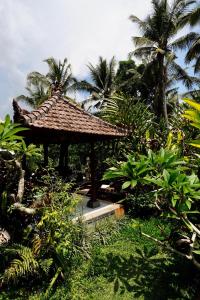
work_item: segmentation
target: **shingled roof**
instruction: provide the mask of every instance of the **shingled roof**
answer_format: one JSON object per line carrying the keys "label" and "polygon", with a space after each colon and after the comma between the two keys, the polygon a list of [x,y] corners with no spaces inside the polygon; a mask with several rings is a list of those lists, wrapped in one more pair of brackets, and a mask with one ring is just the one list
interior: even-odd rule
{"label": "shingled roof", "polygon": [[21,109],[18,104],[15,100],[13,101],[14,113],[14,117],[15,121],[20,122],[24,125],[36,130],[39,132],[39,130],[47,130],[55,133],[62,132],[62,134],[66,133],[84,135],[88,135],[92,137],[96,136],[109,137],[122,137],[127,135],[126,131],[119,127],[113,125],[87,112],[81,108],[77,105],[69,101],[62,97],[59,91],[56,91],[52,97],[47,100],[37,109],[30,112]]}

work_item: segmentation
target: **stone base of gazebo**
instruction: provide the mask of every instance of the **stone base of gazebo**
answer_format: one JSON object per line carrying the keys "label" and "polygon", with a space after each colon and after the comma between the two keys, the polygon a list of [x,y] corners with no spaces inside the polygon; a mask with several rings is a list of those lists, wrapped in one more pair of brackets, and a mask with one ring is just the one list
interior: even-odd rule
{"label": "stone base of gazebo", "polygon": [[75,216],[73,219],[74,221],[78,221],[78,219],[80,219],[84,222],[88,223],[92,223],[96,221],[112,215],[116,215],[116,218],[120,218],[125,215],[124,214],[124,209],[122,205],[120,204],[110,202],[112,201],[104,200],[98,200],[99,206],[95,208],[96,207],[88,207],[88,203],[89,197],[85,196],[81,196],[82,200],[79,204],[76,211]]}
{"label": "stone base of gazebo", "polygon": [[97,198],[94,202],[91,198],[87,203],[87,207],[95,209],[94,208],[100,207],[100,202]]}

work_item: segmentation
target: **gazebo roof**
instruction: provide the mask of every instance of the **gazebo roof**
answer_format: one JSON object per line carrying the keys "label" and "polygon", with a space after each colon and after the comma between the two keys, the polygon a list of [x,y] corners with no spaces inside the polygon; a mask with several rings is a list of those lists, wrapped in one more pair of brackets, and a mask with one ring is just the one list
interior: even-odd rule
{"label": "gazebo roof", "polygon": [[34,137],[38,139],[40,137],[47,140],[50,142],[56,142],[56,137],[60,137],[61,140],[70,139],[72,140],[81,137],[88,141],[93,140],[122,137],[127,135],[127,133],[124,129],[111,124],[85,111],[75,104],[69,101],[61,95],[59,91],[56,91],[51,98],[47,100],[37,109],[30,112],[21,109],[16,101],[13,101],[14,113],[14,117],[15,121],[19,122],[28,127],[32,130],[24,132],[32,139]]}

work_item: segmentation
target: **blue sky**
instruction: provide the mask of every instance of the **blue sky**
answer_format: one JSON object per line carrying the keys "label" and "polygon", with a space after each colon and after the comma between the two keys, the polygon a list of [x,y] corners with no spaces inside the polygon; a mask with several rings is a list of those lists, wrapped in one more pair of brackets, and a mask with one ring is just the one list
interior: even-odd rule
{"label": "blue sky", "polygon": [[127,54],[132,50],[131,36],[139,34],[137,26],[131,23],[128,18],[132,13],[141,18],[145,17],[150,11],[151,5],[151,0],[100,0],[23,0],[0,0],[0,66],[0,118],[4,117],[6,113],[12,113],[12,99],[17,96],[25,92],[26,78],[27,73],[36,70],[42,72],[46,72],[46,66],[42,61],[46,58],[52,56],[58,59],[62,59],[67,57],[72,66],[73,75],[83,79],[89,75],[86,66],[88,62],[97,63],[99,55],[109,59],[115,54],[117,60],[123,60],[127,58]]}

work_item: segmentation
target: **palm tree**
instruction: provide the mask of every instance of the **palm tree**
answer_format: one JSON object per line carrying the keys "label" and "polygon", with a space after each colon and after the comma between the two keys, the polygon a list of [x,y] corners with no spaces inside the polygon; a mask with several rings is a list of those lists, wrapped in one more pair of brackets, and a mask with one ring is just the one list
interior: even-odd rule
{"label": "palm tree", "polygon": [[31,108],[35,109],[41,105],[49,96],[48,89],[44,84],[39,81],[36,81],[35,79],[34,83],[28,83],[26,89],[28,93],[28,95],[23,95],[23,94],[17,97],[16,98],[17,101],[21,101],[24,102],[30,106]]}
{"label": "palm tree", "polygon": [[105,102],[114,94],[115,90],[115,80],[116,74],[115,70],[116,62],[114,56],[109,62],[101,57],[99,57],[99,61],[97,65],[95,66],[90,63],[89,62],[88,69],[89,67],[91,82],[84,80],[76,83],[75,85],[77,90],[85,91],[90,93],[90,98],[84,101],[83,104],[92,103],[94,108],[100,108],[104,102]]}
{"label": "palm tree", "polygon": [[[191,61],[195,60],[194,73],[200,72],[200,34],[196,33],[196,36],[195,36],[192,44],[191,45],[189,50],[186,55],[186,63],[190,63]],[[194,26],[200,23],[200,6],[193,10],[189,18],[189,22],[191,26]]]}
{"label": "palm tree", "polygon": [[138,100],[138,98],[128,96],[122,93],[120,94],[116,94],[107,100],[106,104],[102,106],[101,115],[102,118],[118,126],[122,126],[129,130],[129,132],[140,137],[144,135],[146,131],[155,126],[154,121],[154,115],[146,104]]}
{"label": "palm tree", "polygon": [[[133,39],[136,49],[133,53],[136,57],[147,58],[152,62],[156,69],[157,78],[156,91],[154,102],[155,111],[159,119],[164,116],[166,123],[167,127],[168,125],[167,105],[166,96],[167,77],[166,60],[180,75],[185,73],[183,69],[175,63],[176,56],[173,50],[175,46],[177,46],[175,38],[177,34],[185,25],[183,19],[188,13],[188,9],[197,1],[187,0],[174,0],[172,4],[169,4],[167,0],[152,0],[153,11],[150,16],[149,14],[145,20],[141,20],[135,16],[130,16],[131,21],[138,24],[142,34],[142,36],[137,37],[133,37]],[[189,39],[193,33],[188,34],[188,39]]]}
{"label": "palm tree", "polygon": [[[188,48],[188,51],[186,55],[185,61],[187,64],[193,61],[195,61],[194,69],[194,73],[196,73],[200,71],[200,34],[196,32],[194,32],[186,35],[178,39],[175,48],[183,49]],[[190,13],[183,17],[182,22],[184,24],[190,24],[190,26],[194,26],[200,23],[200,6],[195,7]]]}
{"label": "palm tree", "polygon": [[66,57],[63,62],[59,61],[52,57],[44,60],[48,65],[49,70],[47,74],[44,75],[36,71],[29,73],[27,77],[27,86],[26,88],[30,96],[21,95],[17,97],[17,100],[26,102],[34,108],[38,107],[40,105],[51,95],[53,91],[59,89],[62,95],[66,96],[67,92],[72,91],[75,80],[72,75],[71,66],[68,62]]}
{"label": "palm tree", "polygon": [[32,83],[36,81],[40,81],[40,82],[49,86],[50,91],[54,90],[59,88],[62,94],[65,95],[71,89],[74,82],[74,79],[72,75],[71,69],[71,65],[68,62],[66,57],[62,63],[59,59],[59,61],[52,57],[51,57],[44,60],[47,64],[49,69],[48,74],[44,75],[38,72],[32,72],[28,75],[27,80]]}
{"label": "palm tree", "polygon": [[[133,60],[127,60],[119,63],[119,68],[117,72],[116,78],[117,90],[129,96],[133,99],[133,97],[139,100],[147,105],[152,111],[156,111],[155,103],[154,99],[155,99],[158,76],[158,63],[154,60],[150,62],[143,60],[142,64],[137,66]],[[166,70],[167,77],[165,94],[167,106],[168,113],[171,113],[174,106],[178,101],[178,87],[175,86],[176,82],[181,81],[189,89],[195,82],[199,83],[199,80],[197,78],[189,76],[186,70],[182,69],[175,61],[166,61],[164,66]]]}

